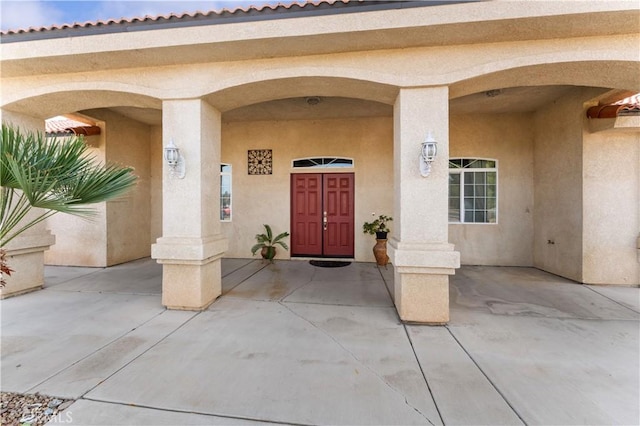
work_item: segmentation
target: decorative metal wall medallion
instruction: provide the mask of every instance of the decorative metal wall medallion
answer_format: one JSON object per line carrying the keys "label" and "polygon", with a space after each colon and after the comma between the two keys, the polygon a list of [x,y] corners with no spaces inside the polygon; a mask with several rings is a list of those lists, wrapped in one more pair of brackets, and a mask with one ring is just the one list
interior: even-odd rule
{"label": "decorative metal wall medallion", "polygon": [[248,150],[248,175],[268,175],[272,174],[272,149],[260,149],[258,150]]}

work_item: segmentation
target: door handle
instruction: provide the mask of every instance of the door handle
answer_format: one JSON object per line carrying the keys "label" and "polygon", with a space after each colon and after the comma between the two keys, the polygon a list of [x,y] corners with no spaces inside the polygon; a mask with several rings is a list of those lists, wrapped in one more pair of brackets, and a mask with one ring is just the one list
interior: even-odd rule
{"label": "door handle", "polygon": [[328,224],[327,213],[325,210],[323,213],[323,230],[326,231],[327,229]]}

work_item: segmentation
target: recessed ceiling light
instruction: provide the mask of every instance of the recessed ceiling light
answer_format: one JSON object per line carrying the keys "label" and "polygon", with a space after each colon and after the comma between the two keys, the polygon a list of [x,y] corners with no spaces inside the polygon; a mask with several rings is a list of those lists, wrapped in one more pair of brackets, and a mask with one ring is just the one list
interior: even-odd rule
{"label": "recessed ceiling light", "polygon": [[321,101],[322,99],[318,96],[311,96],[309,97],[305,97],[305,100],[308,105],[313,106],[318,105]]}

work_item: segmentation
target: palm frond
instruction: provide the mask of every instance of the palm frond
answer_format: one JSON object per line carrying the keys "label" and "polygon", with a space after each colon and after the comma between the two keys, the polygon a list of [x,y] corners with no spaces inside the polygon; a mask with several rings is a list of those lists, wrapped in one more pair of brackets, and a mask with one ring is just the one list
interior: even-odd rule
{"label": "palm frond", "polygon": [[288,249],[288,247],[284,241],[280,241],[283,239],[289,236],[289,233],[287,232],[283,232],[281,233],[273,239],[272,244],[280,244],[283,248]]}
{"label": "palm frond", "polygon": [[268,241],[272,242],[272,230],[270,226],[271,225],[265,224],[263,225],[266,230],[267,236]]}
{"label": "palm frond", "polygon": [[[122,195],[133,187],[137,180],[132,168],[109,164],[99,164],[88,152],[88,148],[81,137],[73,137],[49,140],[42,133],[34,132],[23,133],[17,128],[3,124],[0,134],[0,186],[2,186],[0,205],[0,246],[3,246],[22,232],[57,212],[61,212],[90,218],[96,214],[96,210],[86,205],[106,201]],[[32,208],[41,208],[45,212],[26,223],[21,223]]]}
{"label": "palm frond", "polygon": [[264,243],[256,243],[251,249],[252,256],[253,255],[255,255],[258,250],[259,250],[266,246],[265,245]]}

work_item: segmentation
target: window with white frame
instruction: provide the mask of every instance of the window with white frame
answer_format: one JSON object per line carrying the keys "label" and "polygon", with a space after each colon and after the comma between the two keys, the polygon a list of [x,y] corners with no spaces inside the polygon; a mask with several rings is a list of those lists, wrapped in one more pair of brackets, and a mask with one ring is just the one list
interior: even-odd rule
{"label": "window with white frame", "polygon": [[314,157],[312,158],[293,159],[292,164],[293,168],[322,168],[347,167],[349,168],[354,166],[354,162],[352,158],[332,157]]}
{"label": "window with white frame", "polygon": [[463,158],[451,158],[449,162],[449,223],[497,223],[497,160],[491,159]]}
{"label": "window with white frame", "polygon": [[232,205],[232,165],[223,163],[220,167],[220,221],[231,221],[232,215],[231,207]]}

